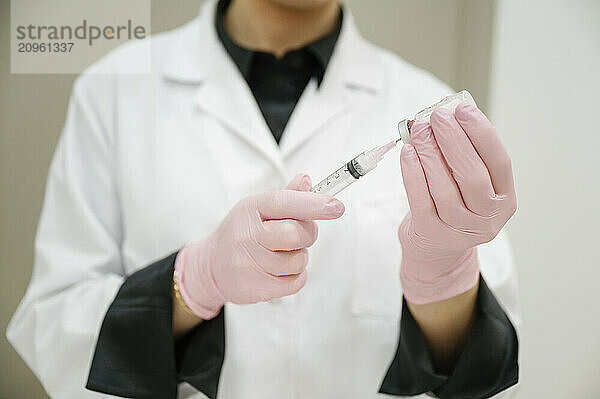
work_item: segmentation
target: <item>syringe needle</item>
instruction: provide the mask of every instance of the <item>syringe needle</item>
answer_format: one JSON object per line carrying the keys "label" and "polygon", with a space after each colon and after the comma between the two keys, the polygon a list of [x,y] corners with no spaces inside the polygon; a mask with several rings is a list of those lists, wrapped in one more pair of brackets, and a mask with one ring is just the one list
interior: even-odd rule
{"label": "syringe needle", "polygon": [[382,159],[384,155],[397,145],[397,140],[394,140],[380,147],[375,150],[375,154],[378,159]]}

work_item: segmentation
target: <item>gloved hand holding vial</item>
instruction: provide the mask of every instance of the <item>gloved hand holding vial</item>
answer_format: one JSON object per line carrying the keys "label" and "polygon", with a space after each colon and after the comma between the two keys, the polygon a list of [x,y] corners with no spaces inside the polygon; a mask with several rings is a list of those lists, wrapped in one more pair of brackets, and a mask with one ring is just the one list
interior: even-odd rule
{"label": "gloved hand holding vial", "polygon": [[400,157],[403,180],[410,208],[399,228],[398,234],[402,249],[401,270],[400,274],[403,293],[414,314],[418,314],[413,307],[453,298],[475,287],[479,280],[479,264],[476,247],[493,239],[516,211],[516,197],[510,158],[491,123],[477,107],[468,92],[464,91],[416,114],[414,123],[400,124],[408,127],[410,142],[403,146]]}
{"label": "gloved hand holding vial", "polygon": [[473,97],[464,89],[420,111],[411,120],[405,119],[398,124],[400,138],[380,147],[361,153],[312,188],[315,193],[335,195],[375,168],[384,155],[401,139],[405,144],[401,152],[402,173],[410,208],[399,229],[399,237],[403,251],[401,267],[401,279],[404,297],[413,304],[426,304],[450,298],[469,290],[477,283],[479,274],[476,246],[493,239],[516,210],[516,200],[510,159],[490,122],[476,106]]}

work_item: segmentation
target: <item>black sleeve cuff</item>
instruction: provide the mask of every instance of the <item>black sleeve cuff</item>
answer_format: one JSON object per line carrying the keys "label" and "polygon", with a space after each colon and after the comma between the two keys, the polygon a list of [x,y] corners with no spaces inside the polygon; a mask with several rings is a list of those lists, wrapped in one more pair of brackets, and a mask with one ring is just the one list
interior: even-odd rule
{"label": "black sleeve cuff", "polygon": [[395,395],[408,396],[432,392],[441,399],[455,399],[488,398],[518,383],[518,341],[515,329],[481,276],[477,300],[479,314],[468,339],[451,375],[448,376],[436,373],[424,338],[416,322],[409,311],[403,299],[399,344],[394,358],[383,381],[380,392]]}
{"label": "black sleeve cuff", "polygon": [[225,344],[223,311],[213,319],[202,323],[175,343],[172,331],[172,276],[176,253],[175,253],[131,275],[126,279],[106,314],[99,335],[86,387],[91,390],[119,396],[145,399],[156,398],[176,398],[178,382],[186,381],[210,398],[216,398],[219,378],[224,357]]}

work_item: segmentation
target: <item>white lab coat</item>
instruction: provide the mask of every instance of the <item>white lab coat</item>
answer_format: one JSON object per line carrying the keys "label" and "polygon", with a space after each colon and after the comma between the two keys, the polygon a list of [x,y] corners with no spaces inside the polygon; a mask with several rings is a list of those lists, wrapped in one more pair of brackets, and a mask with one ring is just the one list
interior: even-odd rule
{"label": "white lab coat", "polygon": [[[30,286],[8,328],[7,337],[54,398],[108,397],[84,389],[102,319],[126,276],[194,240],[210,235],[237,200],[254,193],[282,188],[297,172],[309,173],[315,182],[361,151],[397,138],[396,122],[448,94],[449,88],[427,73],[362,39],[347,8],[341,33],[320,89],[313,80],[308,84],[284,132],[280,145],[276,144],[245,81],[218,40],[214,27],[215,1],[207,1],[197,19],[176,30],[115,49],[89,70],[112,70],[115,74],[82,74],[75,83],[66,122],[49,174],[45,200],[35,243],[35,266]],[[274,398],[379,398],[378,389],[397,346],[402,295],[398,277],[401,252],[396,229],[408,209],[396,149],[370,174],[338,196],[346,204],[346,214],[337,221],[319,222],[319,238],[310,252],[308,284],[296,295],[256,305],[226,305],[226,355],[220,381],[219,398],[269,399]],[[483,275],[512,320],[517,323],[515,277],[509,246],[503,234],[479,250]],[[148,45],[152,49],[151,73],[135,75],[117,74],[143,62]],[[188,387],[180,389],[180,397],[204,397]]]}

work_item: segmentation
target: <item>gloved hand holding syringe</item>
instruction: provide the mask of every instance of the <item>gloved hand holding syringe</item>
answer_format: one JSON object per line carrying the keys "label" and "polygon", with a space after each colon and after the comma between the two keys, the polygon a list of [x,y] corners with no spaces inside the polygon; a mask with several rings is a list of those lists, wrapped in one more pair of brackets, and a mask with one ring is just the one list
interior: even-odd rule
{"label": "gloved hand holding syringe", "polygon": [[474,99],[467,90],[463,90],[440,101],[418,112],[412,120],[406,119],[402,120],[398,125],[400,138],[392,141],[380,147],[376,147],[370,150],[361,153],[324,179],[312,188],[311,192],[334,196],[366,174],[376,168],[377,164],[383,159],[384,155],[392,149],[401,140],[405,143],[410,144],[410,130],[414,122],[420,120],[424,120],[428,122],[433,111],[439,108],[445,108],[453,112],[458,105],[463,102],[476,105]]}

